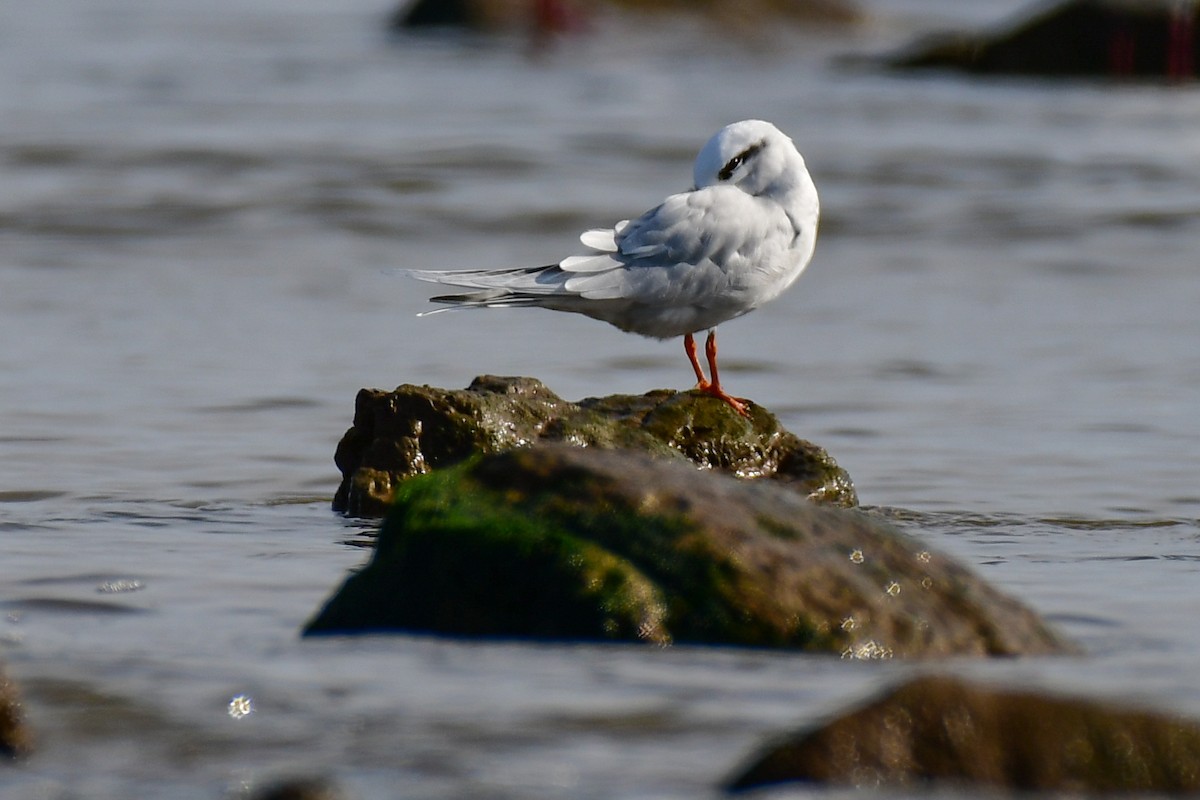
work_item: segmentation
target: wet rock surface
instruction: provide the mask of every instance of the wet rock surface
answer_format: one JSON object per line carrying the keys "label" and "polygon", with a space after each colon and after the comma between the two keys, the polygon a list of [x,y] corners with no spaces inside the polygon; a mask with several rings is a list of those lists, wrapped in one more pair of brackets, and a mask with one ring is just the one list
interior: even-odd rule
{"label": "wet rock surface", "polygon": [[334,498],[333,509],[364,518],[383,515],[397,486],[407,478],[458,463],[474,455],[496,453],[541,442],[559,442],[581,447],[605,449],[627,448],[728,473],[743,478],[761,478],[780,483],[815,502],[849,507],[858,503],[850,476],[821,448],[790,433],[766,410],[754,405],[751,420],[742,418],[723,402],[696,392],[655,391],[644,395],[620,395],[569,402],[558,397],[535,378],[481,376],[463,391],[405,384],[391,392],[363,388],[358,394],[353,425],[339,443],[334,460],[344,477]]}
{"label": "wet rock surface", "polygon": [[776,744],[730,782],[728,789],[737,791],[790,782],[861,786],[909,787],[935,784],[1009,790],[1081,793],[1192,793],[1200,790],[1200,724],[1160,713],[1122,708],[1109,703],[994,688],[947,677],[924,677],[911,681],[863,707],[812,730]]}
{"label": "wet rock surface", "polygon": [[747,481],[626,450],[597,450],[547,444],[480,457],[404,482],[379,537],[372,561],[349,579],[307,626],[307,634],[401,630],[453,635],[555,639],[702,643],[787,648],[862,658],[946,655],[1002,655],[1068,652],[1072,649],[1025,607],[882,520],[860,511],[817,506],[790,489],[768,481]]}
{"label": "wet rock surface", "polygon": [[16,687],[0,665],[0,759],[15,759],[29,754],[32,750],[32,735],[24,720],[23,707]]}
{"label": "wet rock surface", "polygon": [[1121,80],[1136,79],[1195,79],[1200,62],[1200,7],[1193,3],[1131,2],[1120,0],[1070,0],[1048,8],[1040,3],[1025,18],[994,32],[941,34],[925,38],[889,61],[896,68],[939,68],[982,74],[1057,77],[1094,77]]}

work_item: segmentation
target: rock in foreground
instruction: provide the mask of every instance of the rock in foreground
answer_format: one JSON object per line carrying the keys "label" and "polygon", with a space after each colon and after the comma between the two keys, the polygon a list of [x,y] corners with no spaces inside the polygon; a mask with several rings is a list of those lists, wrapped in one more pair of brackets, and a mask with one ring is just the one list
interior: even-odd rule
{"label": "rock in foreground", "polygon": [[766,481],[749,482],[624,450],[601,451],[556,445],[544,445],[483,457],[404,482],[383,528],[371,563],[348,580],[308,626],[307,633],[400,630],[454,635],[695,643],[790,648],[862,658],[959,654],[994,655],[1067,652],[1071,649],[1028,610],[945,557],[931,552],[887,523],[857,511],[816,506],[790,490]]}
{"label": "rock in foreground", "polygon": [[765,478],[784,483],[813,501],[846,507],[858,503],[850,478],[825,451],[785,430],[771,413],[754,405],[751,420],[742,418],[723,402],[696,392],[657,391],[642,395],[617,395],[572,403],[561,399],[534,378],[477,377],[465,391],[404,384],[392,392],[364,389],[358,393],[353,426],[338,444],[335,462],[344,476],[333,502],[334,510],[365,517],[384,515],[397,485],[406,478],[460,462],[474,455],[500,452],[544,440],[592,448],[631,448],[666,458],[683,460],[745,478]]}
{"label": "rock in foreground", "polygon": [[28,754],[32,749],[32,737],[24,719],[21,702],[15,685],[0,668],[0,758],[14,759]]}
{"label": "rock in foreground", "polygon": [[1179,793],[1200,791],[1200,724],[1157,713],[1124,709],[1100,702],[997,689],[943,677],[915,679],[861,709],[838,718],[820,728],[777,745],[731,782],[729,788],[735,791],[794,781],[834,785],[909,787],[944,782],[953,786],[1066,793]]}

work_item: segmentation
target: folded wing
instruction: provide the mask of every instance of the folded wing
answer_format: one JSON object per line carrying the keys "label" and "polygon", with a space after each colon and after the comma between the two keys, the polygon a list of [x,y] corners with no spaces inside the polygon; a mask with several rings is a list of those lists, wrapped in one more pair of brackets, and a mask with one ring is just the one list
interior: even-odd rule
{"label": "folded wing", "polygon": [[663,203],[632,221],[623,221],[612,228],[586,230],[579,238],[587,251],[547,266],[465,271],[411,271],[406,274],[418,279],[473,290],[467,293],[430,298],[449,307],[502,307],[539,306],[583,313],[606,321],[631,306],[655,308],[697,307],[734,301],[748,262],[762,257],[770,242],[791,240],[790,226],[784,214],[765,214],[762,202],[731,186],[718,185],[670,196]]}

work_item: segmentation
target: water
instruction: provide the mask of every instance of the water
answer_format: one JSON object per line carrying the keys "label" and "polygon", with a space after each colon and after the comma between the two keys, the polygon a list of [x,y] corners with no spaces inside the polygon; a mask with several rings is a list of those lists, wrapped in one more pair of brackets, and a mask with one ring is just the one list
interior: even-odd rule
{"label": "water", "polygon": [[[1200,231],[1200,96],[1194,88],[1070,86],[891,76],[836,65],[835,56],[892,47],[920,29],[1003,18],[1019,3],[878,2],[873,23],[853,32],[757,38],[685,26],[598,24],[591,36],[535,53],[524,40],[388,40],[385,2],[55,0],[0,9],[0,606],[0,655],[23,686],[41,748],[27,764],[0,772],[5,798],[119,797],[214,798],[285,775],[328,775],[352,797],[700,798],[766,737],[815,719],[925,665],[875,664],[742,651],[469,643],[402,637],[300,641],[297,630],[346,573],[366,559],[372,525],[332,515],[333,448],[350,421],[356,389],[411,382],[464,387],[476,373],[536,375],[566,398],[688,385],[680,344],[637,339],[588,320],[528,311],[415,318],[429,292],[387,269],[540,263],[572,246],[579,229],[625,217],[688,183],[693,152],[715,128],[738,117],[769,117],[798,140],[823,195],[824,222],[815,262],[793,292],[720,331],[729,388],[776,411],[791,429],[828,447],[853,476],[864,503],[888,508],[908,528],[1035,606],[1090,650],[1088,658],[945,665],[957,671],[1200,713],[1194,666],[1200,651],[1200,487],[1200,288],[1195,247]],[[253,713],[238,719],[227,713],[234,697],[250,697]]]}

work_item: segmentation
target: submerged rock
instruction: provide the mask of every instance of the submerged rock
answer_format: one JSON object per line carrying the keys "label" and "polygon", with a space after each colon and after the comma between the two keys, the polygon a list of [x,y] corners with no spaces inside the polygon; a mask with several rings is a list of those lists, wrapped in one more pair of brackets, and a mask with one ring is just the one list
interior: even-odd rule
{"label": "submerged rock", "polygon": [[626,450],[587,450],[560,445],[541,445],[481,457],[404,482],[383,527],[371,562],[346,582],[308,625],[305,633],[397,630],[471,636],[699,643],[787,648],[834,653],[853,658],[938,655],[1000,655],[1068,652],[1072,650],[1029,610],[944,556],[934,553],[885,522],[861,512],[813,505],[794,492],[768,481],[751,482]]}
{"label": "submerged rock", "polygon": [[405,384],[391,392],[363,389],[358,394],[353,425],[339,443],[334,459],[343,477],[332,504],[335,510],[358,516],[383,516],[397,485],[407,478],[461,462],[472,455],[501,452],[545,440],[592,448],[631,448],[664,458],[682,460],[745,478],[765,478],[782,483],[815,502],[852,507],[858,502],[849,476],[823,449],[786,431],[772,414],[754,405],[751,419],[744,419],[723,402],[697,392],[656,391],[643,395],[617,395],[571,403],[560,398],[535,379],[481,376],[463,391]]}
{"label": "submerged rock", "polygon": [[25,723],[22,704],[15,685],[0,667],[0,758],[15,759],[29,754],[32,749],[32,736],[28,727]]}
{"label": "submerged rock", "polygon": [[727,786],[733,792],[793,781],[854,786],[921,787],[936,783],[1015,791],[1086,792],[1192,793],[1200,790],[1200,724],[1160,713],[1126,709],[1108,703],[992,688],[945,677],[925,677],[911,681],[862,708],[773,746]]}
{"label": "submerged rock", "polygon": [[252,795],[252,800],[344,800],[345,796],[333,783],[323,778],[294,778],[279,781],[256,792]]}
{"label": "submerged rock", "polygon": [[1127,0],[1070,0],[1048,8],[1039,3],[1032,14],[1013,25],[989,34],[956,33],[933,36],[917,43],[889,62],[895,67],[955,69],[978,74],[1002,74],[1051,77],[1090,76],[1117,79],[1144,78],[1190,79],[1196,77],[1200,58],[1200,6],[1191,2],[1131,2]]}

